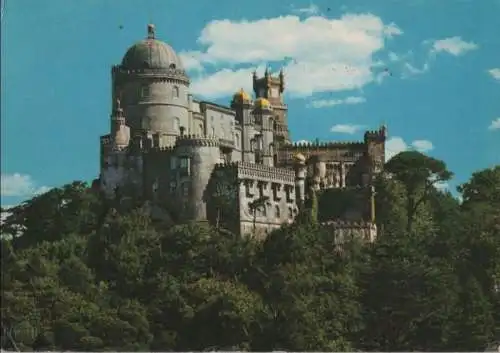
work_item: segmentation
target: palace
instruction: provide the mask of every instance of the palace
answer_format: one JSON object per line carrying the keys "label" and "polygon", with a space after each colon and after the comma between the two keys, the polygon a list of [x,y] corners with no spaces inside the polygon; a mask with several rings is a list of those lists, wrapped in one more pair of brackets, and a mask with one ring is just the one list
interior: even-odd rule
{"label": "palace", "polygon": [[[189,92],[190,81],[180,59],[170,46],[156,38],[154,25],[148,25],[147,37],[129,48],[120,64],[112,67],[112,99],[110,133],[101,137],[100,177],[95,182],[105,194],[113,198],[122,187],[131,187],[157,207],[172,210],[183,220],[223,222],[224,226],[238,234],[263,234],[294,220],[306,202],[311,191],[316,193],[319,206],[323,208],[318,219],[344,235],[358,235],[371,240],[375,237],[373,179],[382,169],[384,161],[385,127],[375,131],[366,131],[363,141],[292,144],[288,128],[288,112],[283,96],[286,85],[283,71],[274,77],[267,69],[263,77],[253,76],[253,96],[241,89],[235,92],[229,107],[195,99]],[[336,199],[343,204],[331,211],[330,206]]]}

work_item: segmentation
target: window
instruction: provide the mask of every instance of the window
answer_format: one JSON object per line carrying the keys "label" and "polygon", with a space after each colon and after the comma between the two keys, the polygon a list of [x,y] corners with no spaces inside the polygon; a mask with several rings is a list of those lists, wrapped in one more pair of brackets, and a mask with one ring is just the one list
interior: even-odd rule
{"label": "window", "polygon": [[279,206],[277,204],[275,207],[275,217],[279,219],[281,217],[280,210]]}
{"label": "window", "polygon": [[173,130],[176,132],[180,132],[180,119],[176,117],[175,117],[173,121],[174,127],[173,125]]}
{"label": "window", "polygon": [[215,136],[215,129],[213,126],[211,129],[211,135],[214,136]]}
{"label": "window", "polygon": [[293,215],[294,216],[292,207],[289,207],[288,210],[288,215],[290,219],[293,219]]}
{"label": "window", "polygon": [[202,135],[204,134],[204,131],[203,124],[199,124],[199,134]]}
{"label": "window", "polygon": [[170,168],[171,170],[175,170],[177,167],[177,158],[175,157],[171,157],[170,162]]}
{"label": "window", "polygon": [[240,136],[237,132],[235,135],[235,144],[237,148],[240,148]]}
{"label": "window", "polygon": [[174,98],[178,98],[179,96],[179,87],[175,86],[174,85],[172,92],[173,90],[172,94]]}
{"label": "window", "polygon": [[149,97],[150,95],[150,87],[147,85],[143,85],[141,88],[141,97],[144,98]]}
{"label": "window", "polygon": [[169,65],[170,69],[176,69],[176,64],[173,63]]}
{"label": "window", "polygon": [[189,195],[189,185],[188,183],[184,183],[182,188],[183,192],[183,196],[186,197],[190,196]]}
{"label": "window", "polygon": [[188,158],[185,157],[180,159],[180,168],[183,168],[184,169],[189,167],[189,158]]}

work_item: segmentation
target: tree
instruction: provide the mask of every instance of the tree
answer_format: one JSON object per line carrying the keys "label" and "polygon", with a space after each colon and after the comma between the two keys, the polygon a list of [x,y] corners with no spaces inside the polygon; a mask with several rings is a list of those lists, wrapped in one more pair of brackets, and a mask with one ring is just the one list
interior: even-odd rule
{"label": "tree", "polygon": [[427,200],[429,193],[437,183],[448,181],[452,177],[452,173],[446,169],[446,164],[442,161],[433,158],[416,151],[406,151],[400,153],[389,160],[385,166],[385,170],[390,173],[394,178],[402,183],[406,191],[407,205],[407,232],[411,233],[415,215],[420,205]]}

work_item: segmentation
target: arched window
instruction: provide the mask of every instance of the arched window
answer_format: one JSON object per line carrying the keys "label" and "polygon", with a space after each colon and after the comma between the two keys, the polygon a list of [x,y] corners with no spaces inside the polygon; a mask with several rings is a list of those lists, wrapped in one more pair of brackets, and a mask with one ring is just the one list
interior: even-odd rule
{"label": "arched window", "polygon": [[174,98],[178,98],[179,96],[179,88],[178,86],[174,86],[172,90],[172,95]]}
{"label": "arched window", "polygon": [[176,69],[176,65],[177,64],[173,63],[169,65],[170,69]]}
{"label": "arched window", "polygon": [[257,143],[255,139],[252,139],[250,142],[250,148],[251,152],[255,152],[256,151]]}
{"label": "arched window", "polygon": [[200,135],[204,135],[204,131],[203,124],[199,124],[199,133]]}
{"label": "arched window", "polygon": [[237,132],[235,135],[235,146],[238,148],[240,148],[240,136]]}

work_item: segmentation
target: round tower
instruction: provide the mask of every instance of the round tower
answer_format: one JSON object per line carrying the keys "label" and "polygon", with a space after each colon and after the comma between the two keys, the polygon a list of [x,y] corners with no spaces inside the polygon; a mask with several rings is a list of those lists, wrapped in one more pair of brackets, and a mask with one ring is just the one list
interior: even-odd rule
{"label": "round tower", "polygon": [[252,97],[241,88],[239,91],[234,94],[231,103],[231,108],[236,112],[236,121],[241,125],[241,135],[240,139],[241,147],[241,160],[245,162],[253,162],[255,161],[252,149],[252,143],[251,141],[255,134],[255,130],[254,126],[253,117],[251,114],[252,104],[253,104]]}
{"label": "round tower", "polygon": [[296,153],[293,158],[294,159],[295,175],[295,181],[297,204],[298,208],[302,210],[305,200],[305,181],[307,176],[307,172],[306,159],[304,155],[300,153]]}
{"label": "round tower", "polygon": [[262,164],[270,166],[274,166],[274,129],[273,131],[274,121],[272,116],[273,112],[271,104],[266,98],[259,98],[255,100],[253,114],[255,118],[256,125],[260,124],[261,137],[260,151],[255,151],[261,155],[259,159],[256,155],[256,161],[262,161]]}
{"label": "round tower", "polygon": [[178,159],[186,161],[180,164],[186,166],[187,170],[183,178],[179,180],[180,184],[183,189],[182,196],[186,212],[185,219],[200,221],[207,220],[206,200],[211,195],[206,195],[206,191],[215,165],[221,163],[220,146],[219,139],[215,138],[190,135],[185,135],[177,139],[175,153]]}
{"label": "round tower", "polygon": [[147,37],[131,46],[124,56],[120,65],[114,66],[112,70],[113,100],[115,101],[119,93],[124,111],[127,118],[127,124],[135,134],[144,131],[160,134],[161,139],[160,144],[164,146],[173,145],[183,128],[187,131],[189,124],[189,106],[188,95],[189,79],[183,67],[181,60],[169,45],[157,39],[154,25],[148,25]]}

